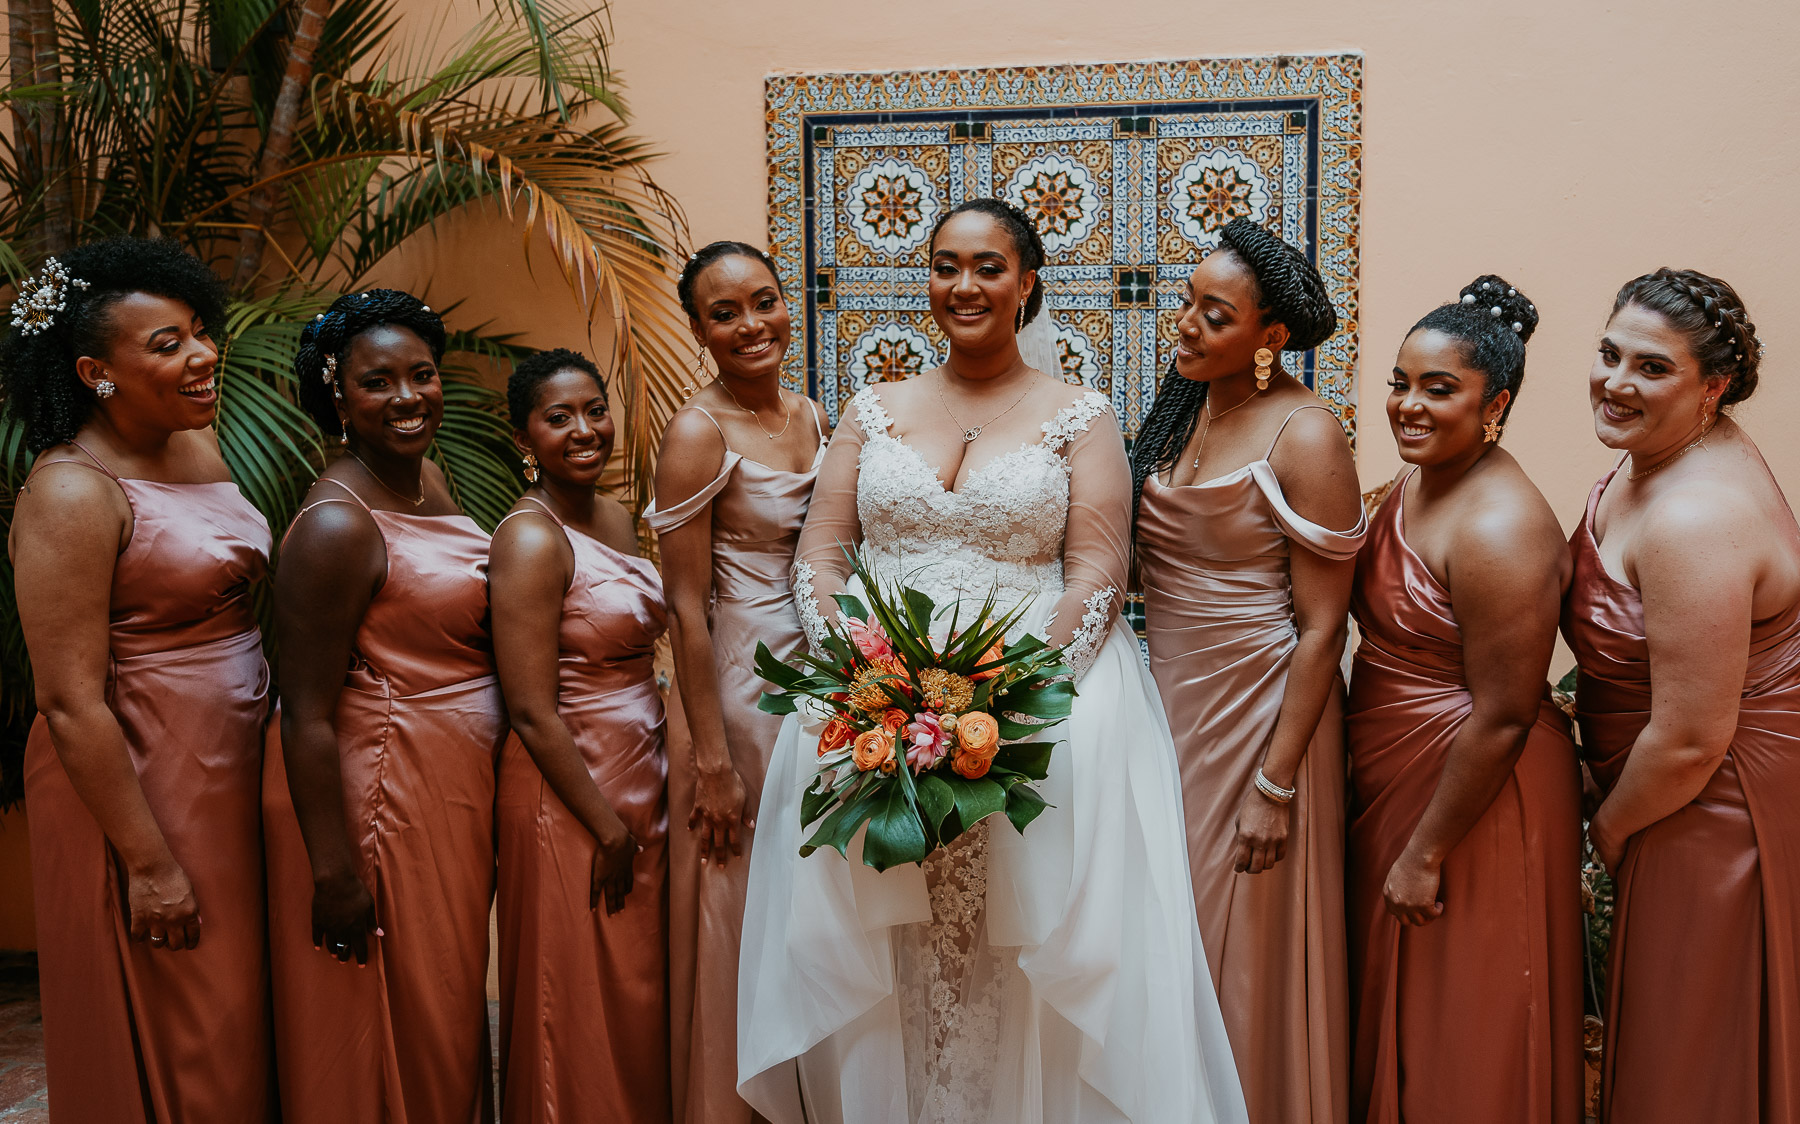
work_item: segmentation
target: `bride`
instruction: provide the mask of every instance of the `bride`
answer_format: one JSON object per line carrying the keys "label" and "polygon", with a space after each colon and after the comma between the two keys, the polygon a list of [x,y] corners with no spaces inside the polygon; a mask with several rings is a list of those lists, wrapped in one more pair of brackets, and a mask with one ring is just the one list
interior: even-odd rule
{"label": "bride", "polygon": [[1119,613],[1128,562],[1131,481],[1120,432],[1106,399],[1038,372],[1022,359],[1016,332],[1040,310],[1041,240],[1025,215],[995,199],[960,205],[939,224],[931,243],[929,307],[950,342],[949,363],[923,377],[861,390],[846,409],[823,465],[793,573],[800,618],[816,646],[849,571],[841,545],[859,547],[875,575],[923,590],[942,608],[999,593],[1002,608],[1030,602],[1019,628],[1068,647],[1079,694],[1040,792],[1052,805],[1020,836],[1003,817],[990,817],[924,863],[877,872],[826,847],[802,860],[799,807],[819,730],[790,715],[780,732],[757,823],[740,964],[739,1073],[743,1098],[776,1124],[917,1124],[928,1122],[1242,1122],[1247,1116],[1196,926],[1174,751],[1157,695]]}

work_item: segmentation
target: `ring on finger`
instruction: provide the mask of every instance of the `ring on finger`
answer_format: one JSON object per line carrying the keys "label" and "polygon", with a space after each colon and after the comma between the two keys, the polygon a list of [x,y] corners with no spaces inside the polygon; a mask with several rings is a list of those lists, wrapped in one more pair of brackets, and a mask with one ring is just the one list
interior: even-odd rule
{"label": "ring on finger", "polygon": [[153,935],[148,938],[148,942],[153,946],[159,947],[166,944],[166,937]]}

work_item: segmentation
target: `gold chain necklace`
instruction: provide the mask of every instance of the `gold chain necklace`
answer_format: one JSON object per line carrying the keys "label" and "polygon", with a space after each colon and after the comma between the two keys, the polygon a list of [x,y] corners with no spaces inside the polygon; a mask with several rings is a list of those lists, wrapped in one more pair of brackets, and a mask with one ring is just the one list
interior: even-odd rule
{"label": "gold chain necklace", "polygon": [[1211,411],[1211,396],[1209,387],[1209,392],[1203,407],[1205,411],[1208,423],[1206,429],[1202,433],[1192,465],[1193,468],[1198,469],[1205,442],[1210,433],[1210,429],[1216,420],[1227,415],[1254,400],[1258,395],[1255,391],[1239,403],[1216,415]]}
{"label": "gold chain necklace", "polygon": [[426,498],[422,471],[420,482],[420,494],[416,499],[408,496],[389,485],[364,461],[354,451],[350,451],[350,455],[356,460],[375,481],[379,485],[396,497],[404,500],[415,507],[421,506]]}
{"label": "gold chain necklace", "polygon": [[965,427],[956,416],[943,392],[944,384],[947,380],[949,369],[946,364],[946,377],[937,384],[937,393],[941,403],[947,414],[962,432],[962,437],[965,444],[971,443],[979,438],[983,430],[1004,416],[1021,403],[1033,388],[1028,380],[1025,388],[1013,402],[1000,412],[979,425],[971,427]]}
{"label": "gold chain necklace", "polygon": [[791,424],[792,412],[785,399],[780,397],[780,388],[777,387],[778,402],[782,408],[784,419],[784,423],[780,430],[774,433],[770,433],[761,421],[760,416],[754,411],[743,406],[727,384],[720,380],[721,386],[739,409],[750,413],[762,432],[772,441],[777,439],[785,433]]}
{"label": "gold chain necklace", "polygon": [[1638,481],[1656,472],[1680,459],[1695,448],[1701,446],[1710,433],[1716,422],[1707,425],[1700,435],[1681,449],[1643,470],[1634,469],[1628,472],[1628,481]]}

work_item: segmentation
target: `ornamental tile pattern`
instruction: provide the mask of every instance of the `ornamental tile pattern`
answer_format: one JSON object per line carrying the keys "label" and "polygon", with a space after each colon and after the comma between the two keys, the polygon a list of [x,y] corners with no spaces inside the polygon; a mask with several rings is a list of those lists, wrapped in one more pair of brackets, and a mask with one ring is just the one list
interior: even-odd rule
{"label": "ornamental tile pattern", "polygon": [[788,386],[816,395],[832,416],[866,382],[909,377],[941,363],[945,341],[927,311],[926,238],[939,215],[970,198],[1001,194],[1037,218],[1050,259],[1043,273],[1065,377],[1109,394],[1129,436],[1135,434],[1171,361],[1178,294],[1194,264],[1217,244],[1219,228],[1235,217],[1251,217],[1303,249],[1318,265],[1340,310],[1341,330],[1299,364],[1300,372],[1354,432],[1353,376],[1357,359],[1362,56],[1343,54],[905,72],[795,74],[765,80],[771,251],[788,292],[805,303],[784,368]]}

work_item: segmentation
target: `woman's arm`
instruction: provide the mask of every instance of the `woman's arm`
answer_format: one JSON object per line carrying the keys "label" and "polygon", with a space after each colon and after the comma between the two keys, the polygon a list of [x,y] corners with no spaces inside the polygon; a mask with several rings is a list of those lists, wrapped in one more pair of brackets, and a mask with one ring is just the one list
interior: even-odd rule
{"label": "woman's arm", "polygon": [[1067,658],[1079,681],[1095,659],[1122,605],[1129,564],[1131,521],[1131,474],[1116,419],[1109,409],[1096,416],[1066,446],[1064,454],[1070,466],[1070,503],[1064,541],[1064,590],[1056,605],[1047,643],[1067,646]]}
{"label": "woman's arm", "polygon": [[1651,673],[1651,716],[1635,742],[1620,777],[1590,822],[1590,837],[1607,869],[1616,871],[1628,838],[1691,802],[1701,792],[1731,745],[1748,666],[1753,600],[1761,559],[1753,509],[1721,489],[1687,489],[1664,498],[1646,515],[1627,559],[1642,599]]}
{"label": "woman's arm", "polygon": [[118,483],[81,465],[62,469],[48,463],[35,474],[22,491],[15,510],[11,543],[18,611],[33,670],[37,707],[46,720],[54,748],[70,783],[124,863],[131,936],[175,951],[197,946],[202,925],[192,885],[171,852],[146,799],[118,721],[106,700],[110,659],[110,596],[116,558],[129,538],[132,514]]}
{"label": "woman's arm", "polygon": [[845,551],[858,549],[863,537],[856,505],[860,458],[865,436],[857,404],[853,401],[845,410],[832,437],[813,490],[806,522],[799,538],[793,572],[793,591],[800,621],[815,651],[822,650],[826,619],[835,619],[839,612],[832,596],[843,590],[852,570]]}
{"label": "woman's arm", "polygon": [[334,723],[338,701],[351,661],[355,637],[369,604],[385,577],[386,551],[379,531],[369,513],[349,502],[327,502],[301,515],[284,544],[274,586],[275,630],[281,654],[278,683],[281,706],[281,739],[289,792],[313,872],[312,940],[338,959],[368,962],[368,934],[377,924],[371,892],[361,879],[358,849],[347,828],[339,742]]}
{"label": "woman's arm", "polygon": [[1485,813],[1506,784],[1538,718],[1559,621],[1561,596],[1569,566],[1567,547],[1549,510],[1521,510],[1515,498],[1503,494],[1481,503],[1452,537],[1447,572],[1454,615],[1463,641],[1464,672],[1471,698],[1470,711],[1452,738],[1438,783],[1407,845],[1390,870],[1384,890],[1389,912],[1407,924],[1424,925],[1441,915],[1445,907],[1438,899],[1442,863]]}
{"label": "woman's arm", "polygon": [[492,538],[488,573],[495,660],[511,726],[554,793],[597,841],[590,877],[590,909],[596,908],[604,894],[608,915],[619,911],[632,887],[634,856],[639,847],[593,779],[568,728],[557,712],[559,677],[559,629],[565,592],[573,576],[574,556],[564,532],[546,516],[507,518]]}

